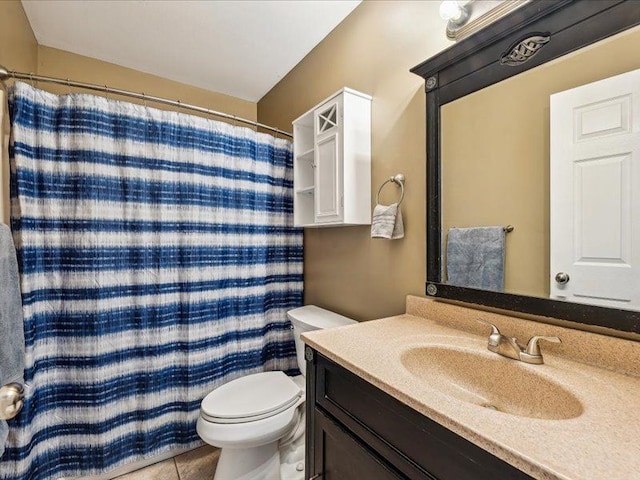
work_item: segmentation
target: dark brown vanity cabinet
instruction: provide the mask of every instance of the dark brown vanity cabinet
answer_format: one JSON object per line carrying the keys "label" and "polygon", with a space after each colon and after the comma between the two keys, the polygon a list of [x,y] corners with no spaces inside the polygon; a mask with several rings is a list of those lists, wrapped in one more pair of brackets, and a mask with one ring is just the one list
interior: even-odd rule
{"label": "dark brown vanity cabinet", "polygon": [[307,347],[307,445],[305,479],[340,480],[358,480],[362,479],[381,480],[411,479],[440,480],[517,480],[533,478],[426,417],[313,350]]}

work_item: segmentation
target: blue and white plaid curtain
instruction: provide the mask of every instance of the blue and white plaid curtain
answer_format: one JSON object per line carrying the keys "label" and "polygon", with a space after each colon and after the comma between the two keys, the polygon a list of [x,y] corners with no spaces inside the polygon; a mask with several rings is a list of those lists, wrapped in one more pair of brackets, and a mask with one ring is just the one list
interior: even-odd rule
{"label": "blue and white plaid curtain", "polygon": [[11,93],[12,150],[11,155],[12,223],[20,268],[25,321],[27,398],[22,413],[10,423],[10,437],[0,464],[1,479],[49,479],[93,474],[166,451],[200,444],[195,429],[200,400],[214,387],[245,374],[273,369],[295,370],[295,350],[286,311],[302,304],[302,231],[292,227],[292,156],[290,142],[224,123],[82,94],[57,96],[18,82]]}

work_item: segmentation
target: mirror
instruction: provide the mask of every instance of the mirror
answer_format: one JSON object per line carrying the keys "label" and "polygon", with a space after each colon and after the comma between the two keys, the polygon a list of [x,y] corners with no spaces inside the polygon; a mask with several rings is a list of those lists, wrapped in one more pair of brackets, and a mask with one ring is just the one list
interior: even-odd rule
{"label": "mirror", "polygon": [[[640,59],[635,52],[640,44],[640,15],[630,2],[533,2],[543,5],[543,17],[534,20],[531,4],[411,70],[427,80],[428,207],[427,294],[640,333],[640,301],[630,302],[615,293],[625,289],[640,292],[636,277],[625,277],[616,289],[608,273],[597,270],[586,295],[571,295],[580,281],[581,265],[601,266],[622,257],[621,248],[628,259],[632,244],[617,248],[632,236],[629,228],[619,211],[608,210],[630,200],[633,189],[624,162],[613,165],[611,156],[600,155],[599,162],[581,162],[577,177],[550,192],[550,182],[560,186],[557,156],[551,161],[551,142],[558,146],[560,134],[572,138],[572,128],[563,129],[560,124],[571,123],[571,115],[557,119],[558,106],[550,109],[551,95],[640,68]],[[504,288],[496,288],[491,282],[466,284],[455,275],[459,259],[456,231],[449,237],[451,227],[514,226],[504,237]],[[517,49],[523,39],[548,38],[534,55],[516,67],[499,60]],[[567,203],[579,184],[599,188],[606,201],[595,201],[594,194],[584,195],[579,206]],[[567,257],[575,257],[575,250],[561,246],[566,243],[583,245],[583,258],[569,258],[567,269],[558,266],[559,251]],[[560,216],[564,210],[581,212],[581,218]],[[590,229],[592,235],[583,241],[576,235]],[[566,270],[573,275],[568,283],[560,274]],[[604,260],[592,252],[607,250]],[[568,230],[557,227],[566,224],[579,226]],[[618,271],[629,270],[626,265],[614,265]],[[586,100],[584,110],[595,111]],[[552,114],[556,119],[552,130],[549,125]],[[584,119],[593,122],[594,112]],[[612,107],[603,111],[611,117]],[[606,189],[601,184],[608,179]]]}
{"label": "mirror", "polygon": [[[451,227],[470,227],[482,225],[513,225],[514,229],[505,238],[504,292],[547,298],[560,295],[554,291],[555,273],[571,269],[559,267],[550,272],[550,210],[557,208],[558,198],[554,204],[550,199],[550,178],[558,173],[550,161],[550,95],[640,68],[640,57],[635,53],[640,45],[640,27],[627,31],[451,102],[441,107],[442,209],[443,279],[449,282],[446,258],[447,235]],[[603,287],[603,292],[594,291],[575,300],[583,303],[607,304]],[[633,302],[622,302],[618,308],[640,309],[640,305],[634,297]],[[616,234],[602,222],[602,229],[610,235]],[[552,135],[564,135],[568,132],[558,129]],[[598,212],[592,211],[585,214],[595,216]],[[618,211],[612,209],[611,214],[618,215]],[[569,282],[581,281],[577,277]]]}

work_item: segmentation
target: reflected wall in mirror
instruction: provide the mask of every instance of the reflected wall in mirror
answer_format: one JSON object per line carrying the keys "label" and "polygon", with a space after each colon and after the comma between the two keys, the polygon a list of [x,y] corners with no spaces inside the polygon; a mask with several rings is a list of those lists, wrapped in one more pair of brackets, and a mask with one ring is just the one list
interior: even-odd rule
{"label": "reflected wall in mirror", "polygon": [[[441,106],[441,139],[443,279],[447,279],[446,262],[447,235],[450,228],[512,224],[515,228],[505,238],[505,292],[547,298],[561,298],[562,292],[556,285],[555,276],[558,272],[550,270],[550,211],[558,206],[550,202],[550,177],[554,175],[550,160],[550,95],[640,68],[640,57],[637,53],[640,42],[640,26],[629,30]],[[616,302],[605,291],[610,285],[602,285],[602,293],[592,290],[588,294],[570,300],[620,308],[640,309],[638,303]],[[573,287],[579,280],[576,273],[570,281],[569,286]],[[610,227],[605,240],[612,239],[615,234]],[[566,240],[573,243],[574,238],[559,237],[556,243]],[[598,213],[592,208],[585,212],[594,216]],[[613,196],[617,195],[614,189],[604,188]],[[563,134],[556,127],[554,135]],[[621,263],[619,271],[628,269]],[[573,193],[566,191],[567,198]],[[619,212],[611,211],[615,217]]]}
{"label": "reflected wall in mirror", "polygon": [[[635,0],[537,0],[529,3],[410,70],[425,79],[427,114],[427,295],[502,309],[575,322],[578,329],[599,326],[640,335],[640,311],[590,298],[586,304],[567,301],[565,276],[560,275],[560,282],[550,283],[556,272],[550,269],[551,250],[556,245],[549,225],[558,223],[556,213],[567,208],[566,198],[576,198],[577,185],[600,188],[609,208],[618,208],[617,220],[588,195],[581,197],[585,205],[580,208],[568,207],[580,213],[587,229],[574,219],[568,222],[586,232],[608,231],[580,250],[581,257],[571,259],[575,263],[610,263],[617,254],[624,262],[640,240],[640,223],[633,235],[620,224],[634,216],[629,209],[621,213],[620,202],[637,201],[640,186],[628,181],[626,162],[616,153],[578,157],[583,164],[569,163],[569,170],[582,173],[565,191],[572,191],[556,205],[550,202],[550,195],[558,190],[550,170],[550,149],[558,135],[550,135],[550,96],[556,111],[565,95],[557,94],[596,81],[640,68],[638,58],[640,11]],[[447,283],[446,254],[447,231],[452,227],[479,227],[491,225],[515,227],[506,237],[506,285],[484,289]],[[603,122],[588,101],[576,104],[583,115],[584,138],[571,138],[576,145],[597,130],[605,131],[612,117]],[[600,286],[610,282],[604,275],[594,281],[591,297],[603,296]],[[562,124],[573,124],[580,119],[564,106]],[[623,101],[613,98],[609,112],[624,110]],[[574,229],[564,236],[570,244],[578,242]],[[628,281],[628,290],[640,291],[640,281]],[[640,110],[640,103],[631,101],[629,110]],[[632,123],[633,132],[640,133],[637,122]],[[589,150],[586,140],[578,150]],[[607,233],[616,229],[619,239]]]}

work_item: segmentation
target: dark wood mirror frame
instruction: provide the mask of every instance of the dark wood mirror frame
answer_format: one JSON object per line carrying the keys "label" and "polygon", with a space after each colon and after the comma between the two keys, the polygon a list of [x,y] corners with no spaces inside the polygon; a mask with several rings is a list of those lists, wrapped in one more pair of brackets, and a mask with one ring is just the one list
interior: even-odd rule
{"label": "dark wood mirror frame", "polygon": [[[427,280],[426,289],[427,295],[540,316],[551,317],[589,325],[606,327],[625,332],[640,333],[640,312],[615,309],[514,294],[494,292],[450,285],[442,282],[441,177],[440,107],[454,100],[640,24],[640,2],[633,0],[534,0],[410,70],[425,79],[426,89],[427,129]],[[521,63],[514,65],[506,56],[524,41],[536,42],[536,37],[548,37],[548,41]]]}

